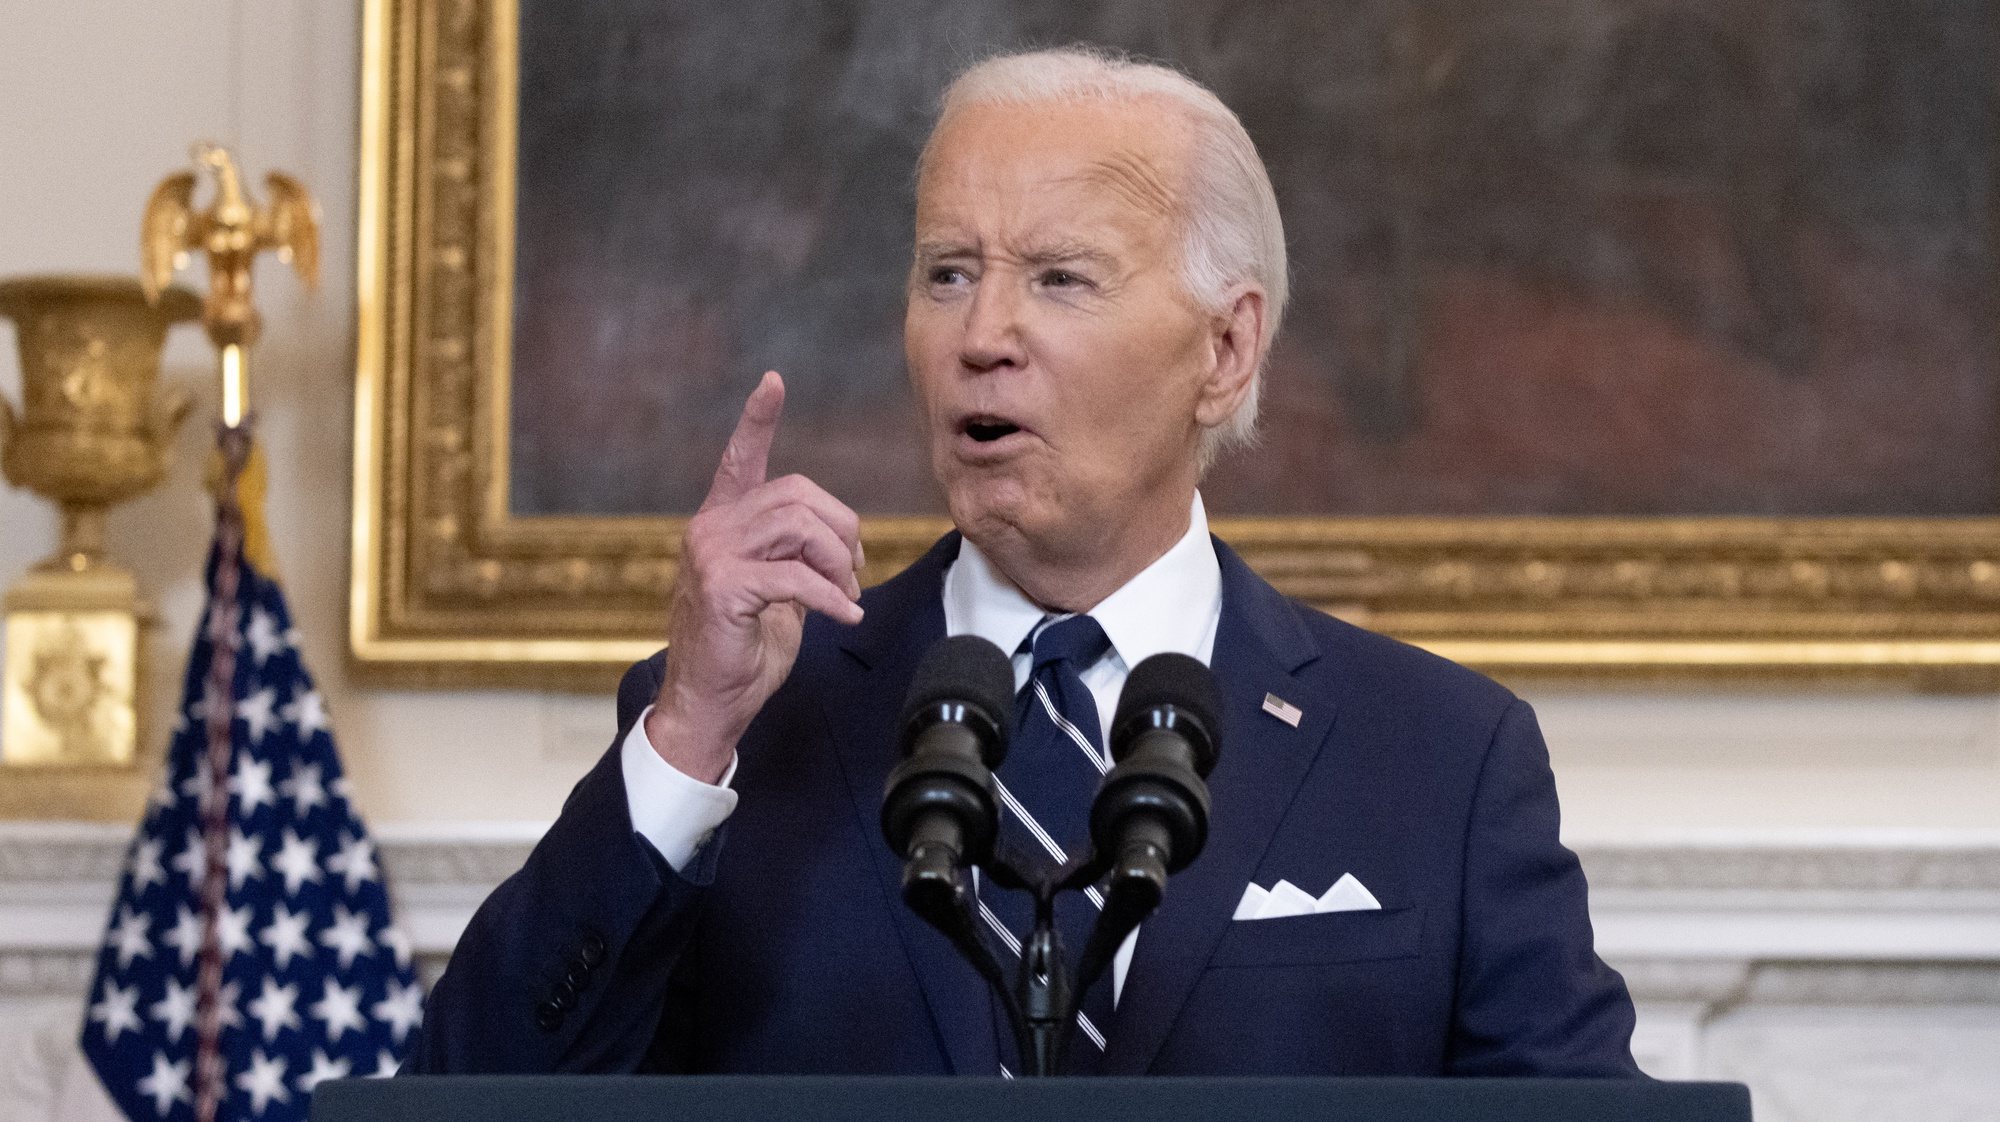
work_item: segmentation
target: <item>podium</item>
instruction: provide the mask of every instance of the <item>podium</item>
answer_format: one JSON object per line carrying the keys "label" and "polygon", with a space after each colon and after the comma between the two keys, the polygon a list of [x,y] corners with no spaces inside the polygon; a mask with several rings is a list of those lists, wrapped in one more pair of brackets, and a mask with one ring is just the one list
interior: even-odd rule
{"label": "podium", "polygon": [[419,1076],[384,1080],[350,1079],[319,1084],[310,1115],[313,1122],[563,1122],[580,1118],[598,1122],[881,1122],[928,1118],[964,1122],[1329,1122],[1751,1122],[1749,1091],[1741,1084],[1630,1080],[1366,1078],[1214,1078],[1200,1077],[1003,1079],[966,1077],[656,1076]]}

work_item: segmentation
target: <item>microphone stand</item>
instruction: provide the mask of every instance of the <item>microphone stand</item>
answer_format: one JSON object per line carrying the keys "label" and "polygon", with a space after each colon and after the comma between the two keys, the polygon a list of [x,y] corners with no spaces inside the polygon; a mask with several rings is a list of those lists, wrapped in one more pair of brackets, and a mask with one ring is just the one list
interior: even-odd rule
{"label": "microphone stand", "polygon": [[956,861],[912,859],[905,866],[901,893],[907,906],[934,928],[942,933],[1000,998],[1024,1055],[1028,1055],[1020,1007],[1006,984],[1003,970],[982,934],[973,912],[974,895],[965,870]]}
{"label": "microphone stand", "polygon": [[[913,860],[905,868],[902,893],[907,906],[942,933],[992,987],[1008,1018],[1029,1076],[1057,1075],[1076,1016],[1077,996],[1099,981],[1127,937],[1161,902],[1167,873],[1149,846],[1132,846],[1115,862],[1092,851],[1051,871],[1002,844],[984,868],[995,886],[1032,893],[1035,926],[1022,947],[1021,961],[1012,990],[974,914],[975,900],[965,870],[944,862]],[[1063,891],[1082,891],[1110,874],[1104,904],[1073,975],[1054,919],[1054,900]]]}

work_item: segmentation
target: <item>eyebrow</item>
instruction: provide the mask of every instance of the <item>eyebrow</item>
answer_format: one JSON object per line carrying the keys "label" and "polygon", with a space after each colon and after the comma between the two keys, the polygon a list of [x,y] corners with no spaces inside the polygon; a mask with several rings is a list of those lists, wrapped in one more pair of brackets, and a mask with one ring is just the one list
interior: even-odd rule
{"label": "eyebrow", "polygon": [[[1031,265],[1045,265],[1069,262],[1082,262],[1105,266],[1115,264],[1115,258],[1103,250],[1083,241],[1065,239],[1033,246],[1021,253],[1021,258]],[[954,241],[924,241],[915,245],[914,258],[919,261],[932,261],[978,256],[978,251],[966,244]]]}
{"label": "eyebrow", "polygon": [[921,241],[916,244],[913,255],[917,260],[926,261],[957,257],[975,256],[976,252],[970,247],[960,242],[930,241]]}
{"label": "eyebrow", "polygon": [[1030,248],[1021,256],[1032,265],[1043,265],[1072,262],[1090,263],[1101,267],[1114,264],[1114,257],[1102,250],[1085,242],[1064,240]]}

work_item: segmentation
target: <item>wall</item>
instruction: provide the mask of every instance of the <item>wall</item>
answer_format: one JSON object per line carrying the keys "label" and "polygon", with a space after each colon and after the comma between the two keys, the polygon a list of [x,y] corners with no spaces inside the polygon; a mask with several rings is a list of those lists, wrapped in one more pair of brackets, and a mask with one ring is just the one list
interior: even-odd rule
{"label": "wall", "polygon": [[[546,818],[610,734],[610,699],[519,691],[417,691],[362,688],[346,678],[343,654],[350,499],[355,154],[359,13],[347,6],[306,0],[157,0],[8,5],[0,57],[0,275],[53,270],[135,270],[138,213],[153,182],[185,164],[188,143],[209,136],[235,145],[254,177],[275,166],[297,174],[319,195],[325,216],[325,286],[312,296],[267,260],[258,289],[269,329],[256,363],[255,401],[271,465],[270,517],[305,649],[328,699],[361,807],[378,829],[514,837]],[[2000,697],[1928,696],[1882,689],[1717,685],[1658,688],[1531,685],[1551,739],[1572,839],[1615,846],[1735,838],[1816,846],[1874,844],[1917,835],[1942,845],[1988,845],[1973,833],[2000,824]],[[206,345],[194,329],[181,329],[170,346],[166,374],[200,390],[168,483],[113,514],[110,549],[137,569],[164,615],[152,665],[156,731],[165,727],[200,596],[196,578],[210,519],[198,482],[216,398]],[[1947,974],[1918,1005],[1857,1006],[1863,1030],[1785,1000],[1706,1039],[1707,1059],[1675,1070],[1733,1073],[1755,1064],[1781,1066],[1768,1085],[1813,1080],[1801,1055],[1820,1051],[1814,1033],[1840,1033],[1851,1049],[1872,1022],[1938,1042],[1950,1072],[1956,1020],[1973,1019],[1989,1037],[2000,995]],[[53,513],[39,498],[0,489],[0,579],[10,579],[55,546]],[[0,328],[0,391],[19,401],[10,328]],[[1888,1086],[1915,1077],[1912,1071],[1879,1069]]]}
{"label": "wall", "polygon": [[[325,216],[324,287],[313,295],[267,258],[257,288],[270,325],[255,364],[255,402],[272,469],[270,515],[292,604],[365,809],[376,820],[545,820],[588,760],[609,740],[609,706],[602,699],[518,691],[413,691],[360,688],[346,679],[343,654],[351,475],[354,211],[359,15],[353,8],[296,1],[173,0],[148,5],[85,0],[65,5],[13,5],[0,65],[0,275],[53,270],[135,271],[137,218],[151,184],[185,163],[188,143],[209,136],[234,144],[254,177],[273,167],[296,173],[318,194]],[[2000,822],[2000,699],[1756,686],[1600,689],[1528,683],[1551,737],[1572,835],[1591,839],[1696,828],[1976,827]],[[216,408],[210,353],[197,328],[180,328],[171,341],[165,372],[200,392],[169,481],[113,514],[110,545],[159,601],[164,620],[151,667],[158,730],[171,707],[200,590],[196,579],[210,518],[198,481]],[[0,490],[0,576],[8,579],[54,547],[54,513],[39,498]],[[1,327],[0,390],[19,400],[16,356]]]}

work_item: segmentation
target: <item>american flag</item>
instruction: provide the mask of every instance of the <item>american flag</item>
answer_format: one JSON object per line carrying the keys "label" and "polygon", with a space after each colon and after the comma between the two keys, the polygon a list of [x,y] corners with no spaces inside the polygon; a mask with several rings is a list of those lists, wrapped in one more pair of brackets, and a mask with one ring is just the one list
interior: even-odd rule
{"label": "american flag", "polygon": [[81,1046],[113,1100],[131,1120],[304,1120],[314,1086],[329,1078],[392,1074],[423,1010],[407,938],[392,924],[378,856],[350,800],[322,701],[303,665],[283,593],[271,576],[257,514],[238,505],[236,484],[252,454],[247,429],[224,429],[216,538],[207,564],[209,603],[187,667],[182,705],[163,774],[128,854],[88,1000]]}

